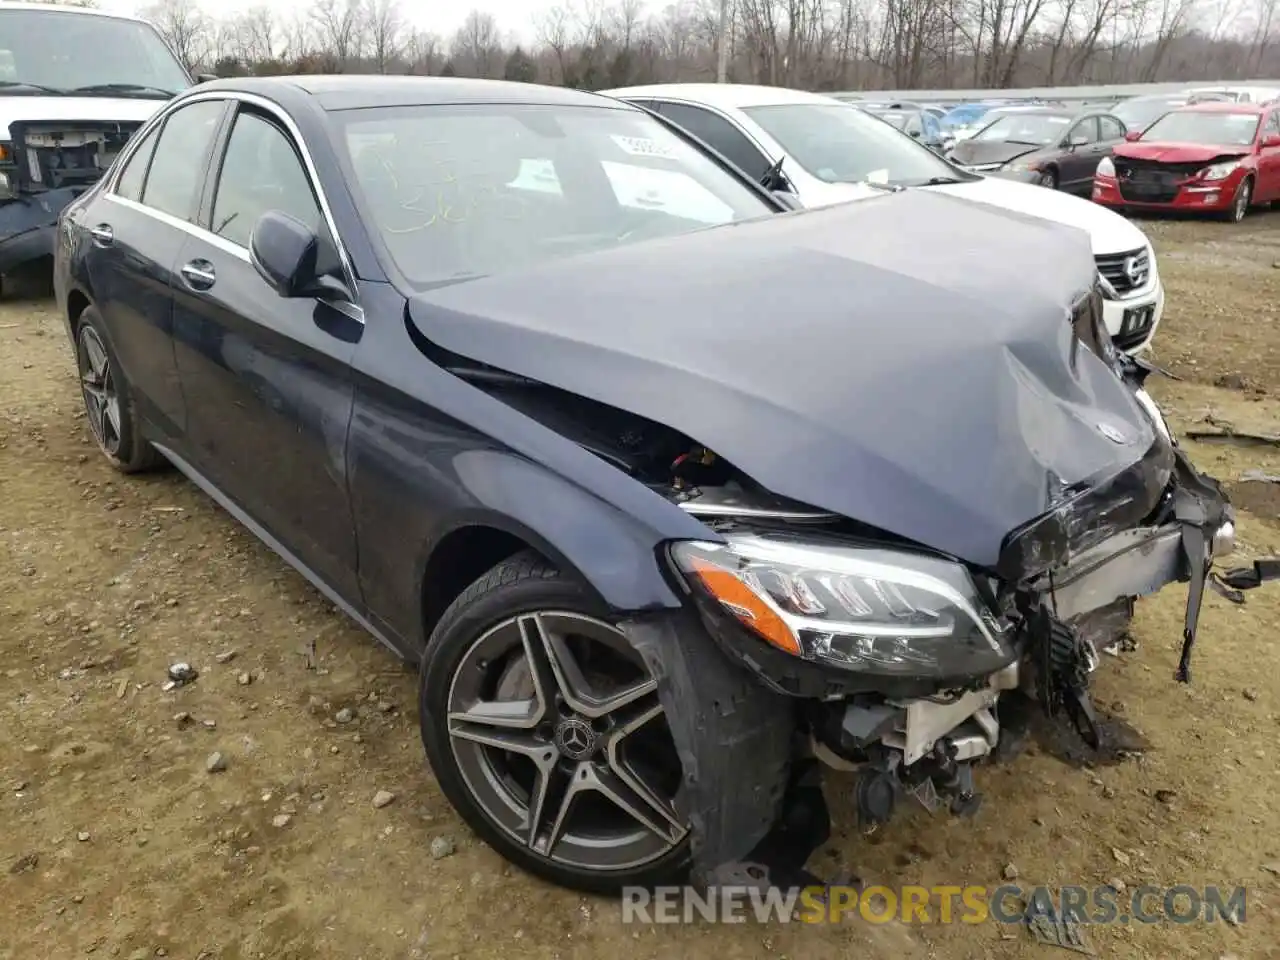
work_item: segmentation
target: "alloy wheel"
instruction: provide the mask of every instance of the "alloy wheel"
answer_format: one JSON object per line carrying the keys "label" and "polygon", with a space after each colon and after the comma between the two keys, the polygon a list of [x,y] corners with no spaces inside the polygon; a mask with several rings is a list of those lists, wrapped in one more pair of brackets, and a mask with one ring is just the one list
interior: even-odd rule
{"label": "alloy wheel", "polygon": [[78,366],[86,413],[91,431],[97,443],[109,456],[119,457],[121,448],[122,432],[120,401],[113,368],[106,348],[98,332],[89,324],[81,328],[78,338]]}
{"label": "alloy wheel", "polygon": [[1039,185],[1051,189],[1056,189],[1056,176],[1052,170],[1042,171],[1039,177]]}
{"label": "alloy wheel", "polygon": [[447,717],[450,748],[471,796],[498,827],[535,854],[564,865],[594,871],[617,871],[647,865],[667,855],[684,840],[688,830],[673,809],[682,776],[654,679],[620,630],[604,621],[570,612],[537,612],[509,618],[481,635],[460,659],[449,688]]}
{"label": "alloy wheel", "polygon": [[1247,179],[1242,182],[1235,195],[1232,211],[1232,219],[1236,222],[1241,222],[1247,215],[1251,197],[1251,182]]}

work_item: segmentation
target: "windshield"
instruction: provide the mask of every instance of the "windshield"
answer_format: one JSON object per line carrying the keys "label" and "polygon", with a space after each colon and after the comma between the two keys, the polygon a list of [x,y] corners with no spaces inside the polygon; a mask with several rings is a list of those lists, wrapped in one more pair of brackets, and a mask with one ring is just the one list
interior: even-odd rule
{"label": "windshield", "polygon": [[1122,121],[1128,130],[1142,130],[1171,110],[1185,104],[1185,98],[1163,100],[1134,100],[1122,102],[1114,107],[1110,112]]}
{"label": "windshield", "polygon": [[154,29],[140,21],[52,10],[0,9],[0,95],[5,94],[5,85],[28,84],[62,91],[102,85],[125,85],[176,93],[192,85],[189,77]]}
{"label": "windshield", "polygon": [[970,104],[954,108],[944,115],[944,123],[951,125],[965,125],[973,123],[980,119],[992,109],[992,105]]}
{"label": "windshield", "polygon": [[1046,145],[1059,142],[1070,122],[1070,117],[1041,114],[1021,114],[1011,113],[999,117],[972,137],[976,141],[994,141],[1035,145]]}
{"label": "windshield", "polygon": [[874,116],[854,107],[836,103],[801,103],[781,105],[744,107],[743,111],[772,137],[798,165],[825,182],[867,182],[908,186],[969,179],[931,150]]}
{"label": "windshield", "polygon": [[761,194],[646,113],[610,107],[488,104],[373,108],[333,113],[366,210],[400,273],[416,288],[527,267],[549,260],[771,215],[776,211]]}
{"label": "windshield", "polygon": [[1162,142],[1219,145],[1247,146],[1254,142],[1260,119],[1257,114],[1234,113],[1210,113],[1189,111],[1168,113],[1149,127],[1143,134],[1143,139]]}
{"label": "windshield", "polygon": [[886,112],[877,114],[880,119],[899,130],[903,130],[908,122],[909,115],[898,111],[894,112]]}

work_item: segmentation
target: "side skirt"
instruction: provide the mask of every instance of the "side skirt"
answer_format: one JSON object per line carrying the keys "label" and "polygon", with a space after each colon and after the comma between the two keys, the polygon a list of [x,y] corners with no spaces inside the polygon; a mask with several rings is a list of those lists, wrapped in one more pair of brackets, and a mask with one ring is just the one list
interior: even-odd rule
{"label": "side skirt", "polygon": [[406,654],[300,559],[214,485],[190,464],[163,444],[152,441],[152,445],[183,474],[223,509],[300,574],[338,608],[402,660],[407,659]]}

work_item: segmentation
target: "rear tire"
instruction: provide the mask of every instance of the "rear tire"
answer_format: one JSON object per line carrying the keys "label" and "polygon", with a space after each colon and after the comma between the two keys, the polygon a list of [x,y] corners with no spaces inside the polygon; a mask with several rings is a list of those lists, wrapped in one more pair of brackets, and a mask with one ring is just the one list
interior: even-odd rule
{"label": "rear tire", "polygon": [[77,366],[89,429],[102,454],[115,469],[125,475],[156,469],[164,463],[163,458],[141,434],[132,387],[126,379],[104,329],[102,319],[94,307],[86,307],[75,324]]}
{"label": "rear tire", "polygon": [[674,884],[684,881],[691,864],[690,835],[670,804],[681,781],[681,769],[651,675],[604,607],[579,580],[564,575],[538,554],[527,550],[503,562],[476,581],[450,605],[432,633],[421,661],[418,714],[424,747],[442,792],[475,833],[510,862],[552,883],[585,892],[616,895],[623,887]]}

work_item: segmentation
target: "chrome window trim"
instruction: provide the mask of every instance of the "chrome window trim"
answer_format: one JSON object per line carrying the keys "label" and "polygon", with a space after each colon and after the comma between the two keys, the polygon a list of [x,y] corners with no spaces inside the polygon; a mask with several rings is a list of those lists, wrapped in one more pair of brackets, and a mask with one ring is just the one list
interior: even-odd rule
{"label": "chrome window trim", "polygon": [[156,113],[131,137],[124,153],[118,159],[104,188],[104,195],[107,199],[156,218],[213,245],[247,263],[251,262],[249,249],[224,238],[199,225],[118,195],[116,191],[120,178],[147,134],[178,110],[192,103],[207,101],[238,101],[255,107],[267,113],[283,127],[303,161],[305,172],[317,201],[326,226],[337,248],[347,286],[354,301],[344,307],[335,301],[328,301],[355,321],[364,322],[363,310],[359,304],[354,267],[342,241],[326,195],[320,183],[318,172],[305,140],[296,124],[284,110],[266,98],[248,92],[219,90],[192,94],[170,103]]}

